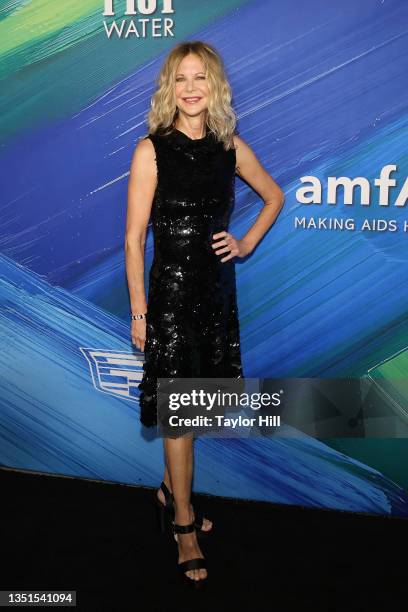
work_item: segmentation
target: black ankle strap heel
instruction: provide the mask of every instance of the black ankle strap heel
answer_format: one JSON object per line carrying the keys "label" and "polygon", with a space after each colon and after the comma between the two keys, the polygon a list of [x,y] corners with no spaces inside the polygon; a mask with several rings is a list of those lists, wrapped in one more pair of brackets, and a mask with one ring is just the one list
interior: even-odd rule
{"label": "black ankle strap heel", "polygon": [[[165,499],[165,504],[161,503],[155,494],[155,500],[157,504],[158,517],[159,527],[162,533],[165,531],[165,519],[168,518],[174,523],[175,512],[174,501],[174,496],[163,481],[160,486]],[[194,524],[198,537],[205,537],[212,533],[214,526],[208,531],[203,530],[204,515],[193,505],[194,511]],[[165,515],[166,512],[167,518]]]}
{"label": "black ankle strap heel", "polygon": [[174,508],[174,500],[173,496],[168,489],[163,481],[160,486],[165,498],[165,502],[164,504],[157,498],[157,494],[155,492],[155,501],[157,513],[157,517],[159,528],[162,534],[166,531],[166,521],[171,520],[169,521],[174,522],[175,509]]}
{"label": "black ankle strap heel", "polygon": [[[179,563],[178,566],[179,570],[183,579],[188,581],[189,585],[195,588],[201,588],[208,583],[208,573],[206,578],[202,579],[196,580],[187,576],[186,572],[191,570],[205,568],[203,569],[207,569],[206,559],[198,557]],[[193,532],[196,528],[194,523],[186,525],[173,524],[173,534],[184,534]]]}

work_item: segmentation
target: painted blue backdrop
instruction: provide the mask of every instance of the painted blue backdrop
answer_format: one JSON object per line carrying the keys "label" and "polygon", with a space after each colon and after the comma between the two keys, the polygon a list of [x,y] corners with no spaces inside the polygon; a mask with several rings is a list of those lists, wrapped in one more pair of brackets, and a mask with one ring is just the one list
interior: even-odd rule
{"label": "painted blue backdrop", "polygon": [[[136,142],[146,131],[145,121],[157,72],[170,47],[184,39],[201,39],[216,46],[224,60],[233,90],[240,134],[286,193],[285,206],[273,228],[246,262],[236,262],[244,370],[248,377],[326,377],[359,376],[408,346],[408,233],[306,230],[294,227],[295,216],[336,218],[408,220],[406,208],[392,206],[407,175],[408,160],[405,150],[408,122],[406,96],[408,7],[403,1],[347,0],[341,3],[257,0],[244,2],[201,2],[199,11],[187,2],[174,3],[175,38],[109,40],[103,31],[102,3],[87,2],[41,39],[40,34],[12,48],[2,48],[1,88],[3,92],[0,159],[1,179],[0,294],[1,304],[0,463],[12,467],[153,486],[159,484],[163,470],[162,443],[139,425],[137,388],[144,356],[131,348],[128,319],[129,306],[124,263],[124,233],[129,165]],[[408,515],[407,440],[316,440],[294,433],[292,439],[250,439],[200,440],[196,442],[195,490],[213,494],[376,513]],[[378,208],[378,194],[373,188],[369,206],[360,205],[358,189],[353,204],[326,204],[326,177],[366,177],[372,185],[386,164],[396,164],[396,186],[390,192],[390,206]],[[263,205],[258,196],[237,177],[235,210],[230,231],[238,237],[243,235]],[[31,13],[24,13],[24,2],[16,3],[15,15],[3,1],[0,14],[11,38],[23,15],[27,27],[49,3],[31,3]],[[296,196],[303,176],[319,177],[323,186],[322,204],[302,205]],[[146,273],[152,260],[153,243],[150,231],[146,251]]]}

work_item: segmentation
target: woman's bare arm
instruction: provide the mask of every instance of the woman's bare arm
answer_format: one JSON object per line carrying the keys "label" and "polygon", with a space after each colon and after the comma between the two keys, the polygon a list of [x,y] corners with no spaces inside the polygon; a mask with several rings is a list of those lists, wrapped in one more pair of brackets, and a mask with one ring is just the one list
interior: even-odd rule
{"label": "woman's bare arm", "polygon": [[259,195],[264,200],[264,205],[255,222],[240,242],[244,243],[249,253],[252,251],[263,236],[276,219],[284,203],[284,193],[282,190],[259,161],[251,148],[247,145],[243,139],[238,136],[234,136],[234,140],[236,147],[236,173],[246,181]]}
{"label": "woman's bare arm", "polygon": [[[131,163],[128,187],[128,195],[125,242],[126,270],[132,313],[146,313],[147,305],[144,283],[144,256],[147,228],[150,216],[152,203],[157,182],[157,172],[154,146],[150,139],[144,139],[139,142],[135,149]],[[132,340],[143,352],[144,348],[146,320],[132,321]]]}

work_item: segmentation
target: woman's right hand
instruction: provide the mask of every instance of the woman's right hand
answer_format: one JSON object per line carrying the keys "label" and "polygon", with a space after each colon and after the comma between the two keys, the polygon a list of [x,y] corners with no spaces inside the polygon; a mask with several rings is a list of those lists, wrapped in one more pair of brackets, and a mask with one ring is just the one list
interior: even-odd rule
{"label": "woman's right hand", "polygon": [[146,319],[140,319],[136,320],[131,320],[131,332],[132,344],[136,345],[137,348],[143,352],[144,352],[145,348],[146,334]]}

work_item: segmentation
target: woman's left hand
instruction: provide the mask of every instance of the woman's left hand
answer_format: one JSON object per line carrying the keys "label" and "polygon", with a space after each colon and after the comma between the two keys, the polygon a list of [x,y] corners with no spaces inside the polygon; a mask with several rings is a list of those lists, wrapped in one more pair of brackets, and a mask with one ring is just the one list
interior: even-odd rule
{"label": "woman's left hand", "polygon": [[226,231],[222,231],[213,235],[213,239],[218,239],[211,245],[217,255],[224,253],[228,253],[226,257],[221,258],[220,262],[225,262],[231,259],[235,256],[240,257],[246,256],[250,251],[249,247],[241,240],[236,239],[233,235]]}

